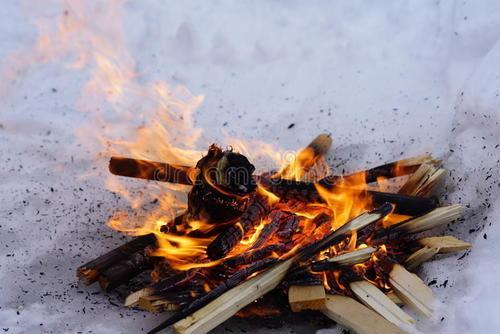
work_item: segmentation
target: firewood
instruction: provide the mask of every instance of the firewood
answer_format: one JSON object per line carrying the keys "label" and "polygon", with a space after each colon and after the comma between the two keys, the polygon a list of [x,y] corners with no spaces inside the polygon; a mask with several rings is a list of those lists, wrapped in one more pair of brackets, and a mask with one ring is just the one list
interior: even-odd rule
{"label": "firewood", "polygon": [[237,223],[229,227],[218,235],[207,247],[207,254],[210,259],[214,260],[222,258],[229,253],[238,242],[240,242],[244,235],[246,233],[262,219],[266,216],[270,209],[270,206],[266,197],[256,194],[248,208],[242,215]]}
{"label": "firewood", "polygon": [[184,166],[175,165],[152,161],[120,157],[111,157],[109,164],[109,169],[112,174],[122,176],[131,177],[164,182],[168,182],[187,185],[193,185],[198,172],[195,168]]}
{"label": "firewood", "polygon": [[339,324],[359,334],[404,334],[405,332],[375,312],[360,303],[349,297],[338,295],[326,295],[326,306],[322,312],[327,316]]}
{"label": "firewood", "polygon": [[[320,195],[316,187],[318,184],[312,183],[274,178],[261,178],[258,183],[267,190],[279,197],[282,201],[293,200],[297,200],[312,203],[324,203],[325,201]],[[375,205],[380,205],[386,202],[395,204],[395,213],[413,216],[429,212],[437,207],[437,201],[433,198],[427,198],[369,190],[365,190],[364,194],[371,197]],[[333,185],[326,186],[326,189],[331,189],[335,187],[340,190],[343,188]],[[323,184],[317,183],[323,187]]]}
{"label": "firewood", "polygon": [[434,300],[434,296],[431,289],[416,275],[409,272],[403,267],[401,265],[395,264],[389,275],[389,280],[395,292],[401,299],[404,303],[415,311],[420,313],[428,317],[432,316]]}
{"label": "firewood", "polygon": [[413,270],[414,269],[424,262],[428,261],[430,259],[439,252],[439,248],[433,247],[429,247],[425,246],[412,253],[405,261],[405,265],[409,270]]}
{"label": "firewood", "polygon": [[417,233],[440,226],[445,224],[450,223],[457,219],[462,215],[463,211],[463,207],[460,205],[451,205],[448,206],[437,208],[430,212],[424,215],[414,218],[410,219],[406,221],[392,226],[393,229],[397,231],[403,231],[406,233]]}
{"label": "firewood", "polygon": [[350,283],[350,288],[359,300],[369,307],[370,307],[386,319],[399,327],[415,323],[415,320],[400,308],[380,290],[372,284],[366,281],[358,281]]}
{"label": "firewood", "polygon": [[120,262],[105,269],[99,276],[99,283],[102,289],[108,291],[128,281],[148,269],[152,269],[153,265],[150,257],[146,254],[144,250],[139,250]]}
{"label": "firewood", "polygon": [[[218,286],[200,298],[195,299],[195,300],[180,311],[175,314],[166,321],[149,332],[150,333],[155,333],[164,328],[165,328],[186,317],[191,318],[198,312],[203,310],[219,300],[227,300],[225,296],[234,294],[234,291],[238,290],[229,300],[236,298],[241,298],[239,290],[241,289],[244,291],[245,284],[253,280],[240,284],[245,279],[249,276],[258,271],[266,268],[269,264],[273,263],[273,259],[265,259],[257,263],[255,263],[249,266],[246,270],[242,270],[228,279],[222,284]],[[237,309],[232,315],[252,301],[253,299],[246,304]],[[257,290],[266,286],[264,281],[261,286],[257,286]],[[291,265],[291,261],[289,262],[282,262]],[[284,269],[283,275],[287,272]],[[254,278],[261,277],[261,275],[259,275]],[[278,264],[276,267],[281,268]],[[279,283],[278,281],[274,287]],[[192,315],[188,317],[191,313]]]}
{"label": "firewood", "polygon": [[253,244],[250,249],[256,249],[260,247],[266,243],[278,230],[283,221],[289,215],[279,210],[273,210],[268,216],[269,221],[262,229],[257,239]]}
{"label": "firewood", "polygon": [[326,299],[325,290],[323,285],[304,286],[295,285],[291,285],[288,290],[288,298],[290,306],[293,312],[299,312],[303,310],[320,310],[326,307],[325,303]]}
{"label": "firewood", "polygon": [[225,266],[232,267],[248,264],[255,262],[269,256],[274,252],[280,252],[286,249],[286,244],[271,244],[264,247],[257,249],[247,251],[239,255],[225,259],[224,259],[223,263]]}
{"label": "firewood", "polygon": [[155,244],[156,240],[155,236],[151,234],[136,237],[136,238],[116,248],[85,264],[81,266],[77,269],[77,276],[84,281],[86,285],[96,282],[103,271],[109,267],[127,258],[136,252],[144,249],[147,247]]}
{"label": "firewood", "polygon": [[422,245],[427,247],[431,247],[438,248],[440,253],[444,253],[457,252],[465,250],[471,248],[472,246],[471,244],[458,239],[452,236],[443,236],[441,237],[429,237],[421,239],[418,242]]}
{"label": "firewood", "polygon": [[314,271],[318,271],[333,270],[339,267],[344,266],[348,266],[360,263],[367,261],[376,250],[375,248],[371,247],[365,247],[327,259],[320,261],[315,262],[311,264],[311,269]]}
{"label": "firewood", "polygon": [[303,179],[309,169],[315,165],[317,161],[327,153],[331,146],[332,142],[330,135],[324,134],[320,134],[305,148],[298,152],[296,156],[294,161],[289,165],[282,169],[283,170],[279,173],[282,178],[287,179]]}
{"label": "firewood", "polygon": [[141,298],[144,297],[150,296],[154,294],[154,289],[150,288],[151,287],[148,287],[141,289],[134,292],[128,295],[125,300],[124,305],[126,307],[133,307],[137,306]]}
{"label": "firewood", "polygon": [[364,227],[381,219],[391,211],[391,205],[387,204],[369,213],[363,214],[355,218],[337,230],[332,232],[323,239],[305,247],[301,250],[293,257],[276,265],[270,269],[261,273],[241,284],[228,290],[216,298],[205,304],[199,303],[199,307],[179,312],[175,315],[149,332],[150,334],[155,333],[177,322],[174,326],[175,333],[205,333],[212,329],[229,318],[245,306],[277,287],[285,276],[292,265],[297,261],[303,261],[318,253],[318,252],[339,242],[352,233]]}
{"label": "firewood", "polygon": [[446,169],[438,168],[433,165],[428,163],[424,163],[414,172],[406,182],[400,189],[397,193],[418,196],[426,196],[430,194],[435,186],[442,178],[446,173]]}
{"label": "firewood", "polygon": [[404,304],[403,302],[396,293],[393,290],[387,293],[386,294],[387,297],[392,300],[395,304],[399,306],[403,306]]}
{"label": "firewood", "polygon": [[149,312],[154,313],[159,313],[167,311],[175,311],[179,309],[179,303],[174,302],[165,298],[162,296],[144,296],[139,298],[138,306],[142,309]]}
{"label": "firewood", "polygon": [[362,171],[354,172],[354,173],[341,176],[328,176],[320,181],[320,185],[330,185],[335,184],[339,177],[348,178],[356,178],[364,175],[366,183],[376,182],[380,178],[393,178],[393,177],[406,175],[414,173],[423,163],[435,164],[439,163],[439,160],[435,160],[429,155],[422,155],[414,157],[396,161],[375,167]]}

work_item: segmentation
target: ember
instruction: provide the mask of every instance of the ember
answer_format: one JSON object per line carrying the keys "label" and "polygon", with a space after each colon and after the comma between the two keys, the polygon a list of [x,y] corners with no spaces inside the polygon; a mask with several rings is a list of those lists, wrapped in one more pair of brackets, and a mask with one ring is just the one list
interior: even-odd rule
{"label": "ember", "polygon": [[[103,289],[113,289],[145,271],[151,271],[152,283],[128,296],[124,305],[136,306],[152,312],[178,311],[149,333],[154,333],[172,325],[177,333],[205,333],[235,314],[265,315],[279,312],[280,308],[258,308],[258,304],[252,304],[252,311],[241,309],[273,290],[287,294],[292,311],[319,310],[331,318],[360,333],[379,332],[400,333],[405,326],[413,324],[415,320],[398,306],[395,300],[400,301],[421,315],[430,316],[433,310],[433,292],[415,275],[409,272],[436,254],[463,250],[471,246],[451,236],[419,238],[414,234],[450,223],[460,217],[463,208],[457,205],[439,207],[432,191],[446,173],[438,161],[428,156],[406,159],[347,175],[330,175],[324,156],[332,144],[329,136],[321,135],[296,155],[296,159],[279,170],[254,175],[255,168],[245,156],[231,149],[225,151],[213,144],[195,167],[112,156],[109,167],[112,174],[192,186],[187,195],[187,210],[169,222],[163,219],[149,219],[140,227],[128,227],[124,217],[115,216],[109,223],[111,227],[137,237],[124,245],[78,268],[77,275],[88,284],[98,281]],[[397,178],[401,183],[397,192],[386,192],[386,184]]]}

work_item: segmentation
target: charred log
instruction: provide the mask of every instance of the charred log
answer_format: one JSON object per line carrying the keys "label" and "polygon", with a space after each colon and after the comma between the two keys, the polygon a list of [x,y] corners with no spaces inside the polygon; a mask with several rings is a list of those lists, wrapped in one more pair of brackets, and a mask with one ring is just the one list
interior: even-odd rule
{"label": "charred log", "polygon": [[[258,180],[262,186],[269,191],[275,194],[282,200],[296,200],[313,203],[323,203],[324,199],[320,195],[316,188],[316,184],[304,182],[280,179],[270,179],[262,178]],[[395,212],[404,215],[419,215],[430,211],[436,208],[438,204],[436,198],[426,198],[397,194],[368,190],[365,191],[366,196],[370,196],[375,205],[380,205],[386,202],[395,204]],[[326,189],[333,189],[336,185],[331,185]]]}
{"label": "charred log", "polygon": [[151,161],[121,157],[111,157],[109,164],[109,169],[112,174],[120,176],[139,178],[149,180],[174,183],[188,185],[193,185],[197,171],[196,169],[191,167],[174,165],[160,162]]}
{"label": "charred log", "polygon": [[99,277],[99,283],[102,289],[109,291],[122,284],[127,282],[144,271],[153,268],[152,259],[147,255],[145,250],[141,250],[132,254],[132,255],[116,264],[109,267],[102,272]]}
{"label": "charred log", "polygon": [[238,242],[240,242],[244,235],[262,219],[266,216],[270,209],[270,206],[266,197],[256,194],[248,208],[243,215],[242,215],[237,223],[229,227],[223,232],[217,236],[217,237],[207,248],[207,254],[209,258],[213,260],[222,258],[229,253]]}

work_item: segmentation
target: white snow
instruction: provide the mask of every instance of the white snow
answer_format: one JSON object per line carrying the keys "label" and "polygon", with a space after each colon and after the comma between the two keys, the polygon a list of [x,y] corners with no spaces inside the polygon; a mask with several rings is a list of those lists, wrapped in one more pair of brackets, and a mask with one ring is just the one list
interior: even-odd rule
{"label": "white snow", "polygon": [[[86,50],[97,47],[91,36],[99,35],[112,60],[133,66],[132,89],[163,80],[174,86],[180,85],[205,98],[193,116],[195,126],[204,130],[197,147],[204,150],[210,142],[229,143],[227,137],[266,141],[283,150],[298,149],[320,132],[331,132],[335,143],[329,160],[337,171],[350,170],[425,152],[439,156],[451,172],[446,186],[447,202],[464,204],[468,208],[464,221],[449,228],[453,234],[475,244],[471,253],[459,261],[460,253],[426,264],[422,274],[426,282],[437,280],[432,288],[444,305],[433,320],[421,319],[416,326],[422,331],[440,333],[495,333],[500,326],[497,303],[500,298],[500,229],[497,221],[500,216],[500,123],[500,3],[496,1],[266,1],[82,1],[3,1],[0,5],[0,75],[0,180],[0,328],[9,333],[67,332],[124,333],[146,331],[164,318],[120,307],[120,297],[77,284],[74,268],[121,242],[125,239],[104,226],[105,219],[117,208],[125,209],[128,204],[105,189],[106,155],[96,158],[103,147],[81,143],[82,135],[93,141],[95,108],[113,124],[134,116],[131,125],[147,123],[151,113],[137,94],[132,93],[115,106],[99,97],[90,98],[86,86],[95,64],[90,52],[87,67],[74,68],[82,59],[77,47]],[[35,48],[39,27],[49,27],[49,37],[65,15],[85,24],[74,28],[67,45],[56,39],[49,54]],[[269,329],[266,324],[232,320],[216,331],[247,329],[256,332],[314,332],[318,327],[299,317],[279,329]],[[151,186],[132,179],[125,184],[138,191]],[[132,137],[132,129],[120,128],[122,138]],[[322,324],[335,332],[340,330],[331,323]]]}

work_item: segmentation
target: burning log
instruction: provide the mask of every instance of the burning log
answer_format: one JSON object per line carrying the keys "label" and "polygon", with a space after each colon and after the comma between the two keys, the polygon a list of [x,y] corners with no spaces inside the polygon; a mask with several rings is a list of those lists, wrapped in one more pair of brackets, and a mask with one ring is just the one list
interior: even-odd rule
{"label": "burning log", "polygon": [[216,145],[212,145],[209,149],[207,155],[198,161],[196,167],[199,171],[196,177],[195,183],[188,195],[188,213],[189,219],[198,220],[202,220],[212,224],[219,224],[231,221],[237,218],[247,209],[250,195],[254,193],[256,186],[251,175],[256,168],[243,155],[230,151],[224,151]]}
{"label": "burning log", "polygon": [[278,252],[278,253],[283,251],[287,248],[285,244],[271,244],[271,245],[245,252],[243,254],[226,259],[223,263],[226,266],[231,267],[235,267],[252,263],[262,259],[269,256],[273,253]]}
{"label": "burning log", "polygon": [[332,144],[332,140],[330,135],[324,134],[320,134],[305,148],[298,152],[294,162],[284,168],[280,173],[280,177],[287,179],[303,179],[304,177],[309,171],[318,161],[321,158],[327,153],[330,148]]}
{"label": "burning log", "polygon": [[293,285],[289,287],[288,292],[288,298],[290,306],[293,312],[299,312],[303,310],[320,310],[325,308],[326,304],[326,297],[325,290],[322,284],[318,285],[306,286]]}
{"label": "burning log", "polygon": [[109,169],[112,174],[116,175],[157,181],[174,183],[188,185],[193,185],[198,172],[195,168],[164,163],[144,160],[120,157],[111,157],[109,164]]}
{"label": "burning log", "polygon": [[397,193],[424,197],[429,195],[433,189],[446,174],[446,169],[438,168],[433,165],[428,163],[424,163],[415,171],[407,181],[400,189]]}
{"label": "burning log", "polygon": [[366,183],[376,182],[380,178],[393,178],[393,177],[406,175],[414,173],[423,163],[434,164],[440,162],[434,159],[429,155],[422,155],[414,157],[396,161],[365,170],[346,175],[340,176],[333,175],[323,178],[319,183],[324,186],[334,185],[340,177],[347,178],[356,178],[361,176],[365,176]]}
{"label": "burning log", "polygon": [[238,242],[240,242],[244,235],[246,233],[266,216],[270,209],[267,197],[256,194],[253,199],[247,210],[240,218],[239,222],[229,227],[221,233],[211,242],[207,248],[207,254],[210,259],[214,260],[222,258],[229,253]]}
{"label": "burning log", "polygon": [[81,266],[77,270],[77,276],[84,281],[87,286],[97,281],[101,273],[106,269],[118,263],[123,260],[125,260],[133,254],[138,251],[144,250],[148,246],[154,245],[156,240],[153,234],[143,235],[128,242],[89,262]]}
{"label": "burning log", "polygon": [[[298,181],[279,179],[267,179],[261,178],[258,183],[269,191],[279,197],[282,201],[297,200],[312,203],[324,203],[325,201],[316,188],[316,184]],[[380,205],[387,202],[395,204],[395,212],[400,214],[413,216],[422,214],[430,211],[436,208],[438,203],[434,198],[426,198],[397,194],[368,190],[366,190],[366,195],[371,197],[375,205]],[[329,185],[326,189],[330,190],[337,186]],[[337,187],[336,189],[342,190],[344,187]],[[324,184],[317,183],[321,186]]]}
{"label": "burning log", "polygon": [[352,298],[338,295],[326,295],[326,305],[322,312],[327,316],[339,324],[352,330],[358,334],[371,334],[375,333],[394,334],[404,334],[405,332],[370,309],[359,303]]}
{"label": "burning log", "polygon": [[324,271],[329,270],[333,270],[337,269],[342,266],[348,266],[360,263],[367,261],[376,250],[374,247],[370,247],[363,248],[336,256],[335,257],[312,263],[311,265],[311,269],[316,272]]}
{"label": "burning log", "polygon": [[357,281],[349,284],[349,287],[359,300],[363,302],[366,306],[370,307],[386,319],[399,327],[402,327],[406,325],[410,325],[415,323],[414,319],[401,309],[379,289],[367,281]]}
{"label": "burning log", "polygon": [[390,273],[389,280],[394,289],[395,293],[400,297],[403,302],[414,310],[428,317],[432,316],[434,300],[435,299],[431,289],[416,275],[409,272],[403,267],[400,265],[396,264]]}
{"label": "burning log", "polygon": [[152,269],[153,265],[151,258],[146,254],[145,250],[139,250],[120,262],[105,269],[99,276],[99,283],[102,289],[108,291],[128,281],[148,269]]}
{"label": "burning log", "polygon": [[[195,300],[180,311],[172,316],[165,322],[161,324],[148,333],[155,333],[162,329],[163,329],[197,311],[201,309],[206,305],[210,305],[211,301],[215,300],[229,291],[234,288],[239,288],[238,284],[244,281],[249,276],[268,267],[277,262],[277,259],[264,259],[249,266],[233,275],[221,285],[219,285],[209,292],[201,297]],[[246,305],[245,303],[240,309]]]}
{"label": "burning log", "polygon": [[263,227],[257,239],[251,247],[251,249],[255,249],[260,247],[268,241],[278,230],[284,219],[287,215],[283,212],[278,210],[273,210],[269,215],[270,222]]}
{"label": "burning log", "polygon": [[172,317],[148,333],[152,334],[169,326],[175,322],[174,329],[177,333],[205,333],[212,329],[222,322],[226,320],[247,305],[277,287],[295,261],[302,261],[309,258],[318,252],[333,245],[341,241],[353,232],[365,227],[381,219],[391,211],[392,206],[387,204],[369,213],[363,214],[355,218],[337,230],[328,234],[325,238],[305,247],[293,257],[276,265],[270,269],[225,292],[205,305],[198,304],[195,310],[183,310]]}

